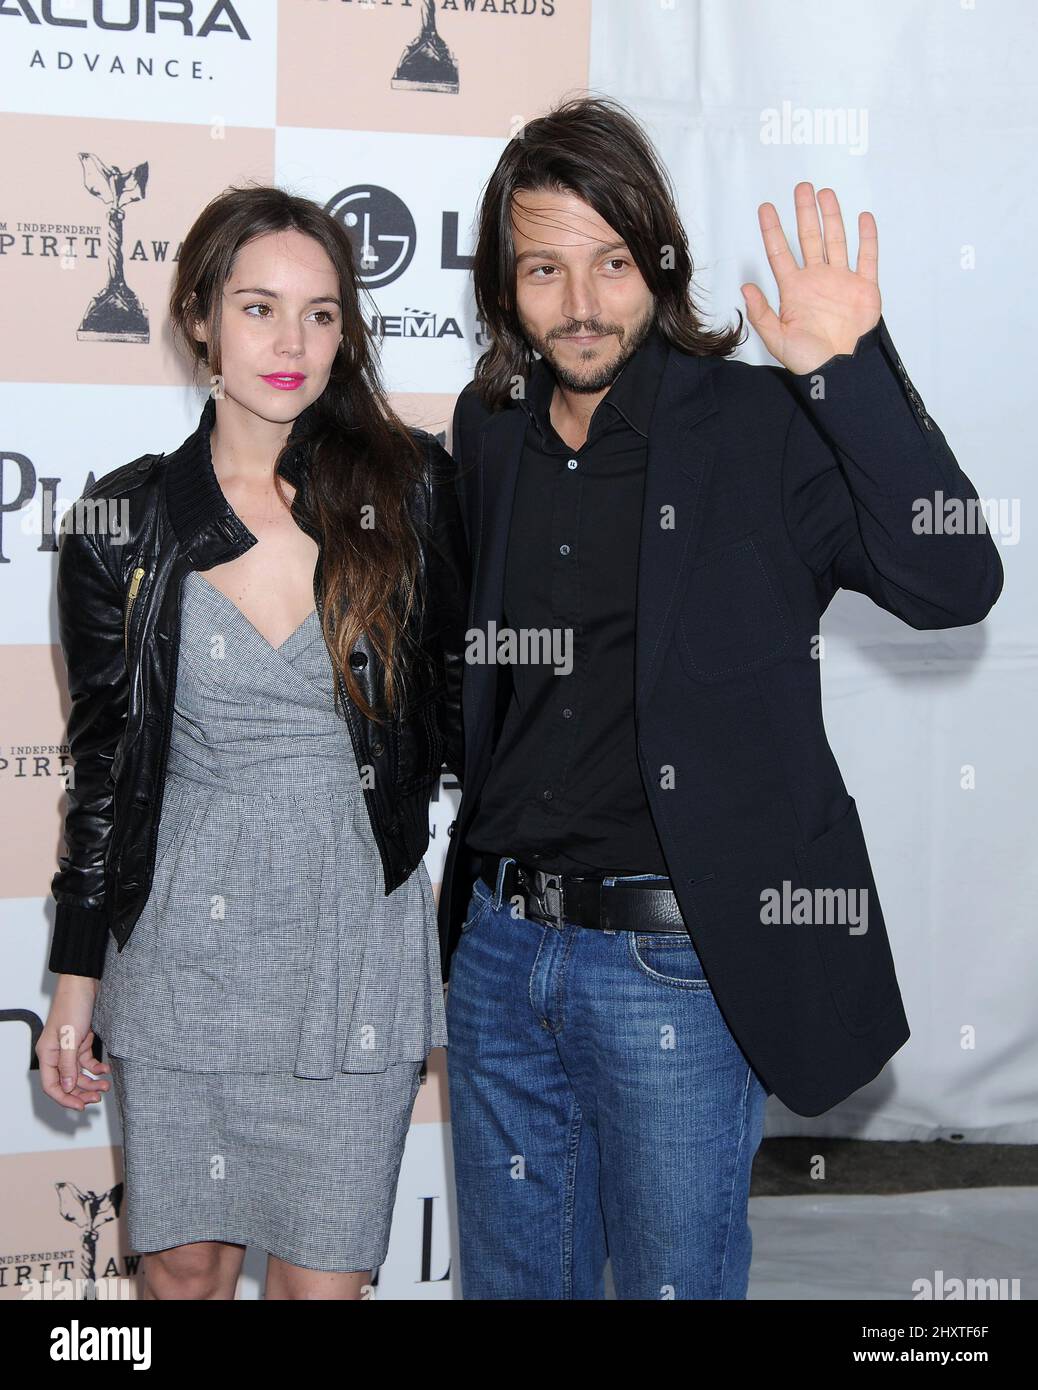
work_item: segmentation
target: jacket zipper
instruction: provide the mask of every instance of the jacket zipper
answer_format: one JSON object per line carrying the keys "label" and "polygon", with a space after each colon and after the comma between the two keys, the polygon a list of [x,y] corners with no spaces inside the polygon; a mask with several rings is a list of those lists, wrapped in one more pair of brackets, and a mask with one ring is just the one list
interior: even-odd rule
{"label": "jacket zipper", "polygon": [[129,590],[124,623],[124,648],[128,656],[128,636],[130,617],[135,600],[143,577],[146,571],[143,567],[137,567],[133,573]]}

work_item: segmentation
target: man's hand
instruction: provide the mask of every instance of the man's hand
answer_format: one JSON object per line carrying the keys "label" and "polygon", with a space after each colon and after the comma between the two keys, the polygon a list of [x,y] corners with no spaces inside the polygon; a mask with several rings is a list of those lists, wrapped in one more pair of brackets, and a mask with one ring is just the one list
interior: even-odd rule
{"label": "man's hand", "polygon": [[766,253],[780,293],[779,311],[776,315],[760,288],[752,282],[741,286],[749,319],[772,355],[788,370],[799,375],[810,373],[837,353],[852,353],[859,337],[877,324],[882,311],[878,280],[878,236],[875,220],[870,212],[859,213],[857,270],[849,269],[843,220],[836,194],[830,187],[818,191],[824,227],[824,241],[812,183],[800,182],[795,189],[797,230],[804,264],[799,266],[790,250],[775,205],[763,202],[757,211]]}

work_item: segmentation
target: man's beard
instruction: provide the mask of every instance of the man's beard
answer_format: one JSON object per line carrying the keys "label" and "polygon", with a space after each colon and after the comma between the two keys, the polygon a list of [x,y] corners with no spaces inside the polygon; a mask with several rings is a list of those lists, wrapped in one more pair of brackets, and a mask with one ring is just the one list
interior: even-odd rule
{"label": "man's beard", "polygon": [[[652,306],[643,322],[627,333],[625,337],[620,337],[618,327],[595,320],[583,321],[545,338],[536,338],[526,323],[522,324],[529,344],[548,361],[560,386],[569,392],[592,394],[608,389],[626,364],[647,338],[655,323],[655,306]],[[614,360],[597,364],[589,374],[578,375],[557,361],[555,345],[559,337],[574,334],[584,335],[611,333],[617,335],[620,347],[619,356]]]}

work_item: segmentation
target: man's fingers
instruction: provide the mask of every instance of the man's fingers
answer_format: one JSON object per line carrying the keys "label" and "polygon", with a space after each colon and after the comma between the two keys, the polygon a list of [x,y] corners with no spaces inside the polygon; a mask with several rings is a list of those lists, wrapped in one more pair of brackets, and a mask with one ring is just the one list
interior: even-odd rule
{"label": "man's fingers", "polygon": [[781,290],[784,282],[800,269],[789,247],[776,209],[772,203],[764,203],[758,206],[758,220],[768,260],[777,284]]}
{"label": "man's fingers", "polygon": [[825,264],[826,258],[816,203],[816,196],[812,185],[806,181],[797,184],[794,191],[795,203],[795,212],[799,240],[805,266],[811,264]]}
{"label": "man's fingers", "polygon": [[878,230],[874,215],[867,211],[859,214],[858,230],[859,238],[859,246],[856,271],[874,284],[878,284]]}
{"label": "man's fingers", "polygon": [[843,220],[837,197],[834,190],[828,187],[819,190],[817,196],[818,205],[821,209],[824,229],[825,254],[828,264],[843,267],[848,267],[847,246]]}
{"label": "man's fingers", "polygon": [[761,289],[756,284],[749,282],[741,286],[750,322],[759,334],[766,347],[774,354],[781,337],[781,323],[778,316],[771,307]]}

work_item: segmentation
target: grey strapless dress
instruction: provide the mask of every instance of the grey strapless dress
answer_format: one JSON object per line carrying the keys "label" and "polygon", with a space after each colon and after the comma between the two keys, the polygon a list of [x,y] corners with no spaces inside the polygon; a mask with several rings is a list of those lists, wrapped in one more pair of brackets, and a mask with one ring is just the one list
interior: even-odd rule
{"label": "grey strapless dress", "polygon": [[385,1258],[397,1181],[422,1060],[447,1042],[434,895],[424,862],[388,898],[348,731],[334,708],[333,670],[316,612],[275,649],[227,597],[193,570],[185,578],[173,722],[152,889],[124,950],[109,936],[92,1025],[107,1049],[123,1121],[128,1235],[138,1252],[207,1239],[254,1244],[296,1265],[323,1270],[374,1270]]}

